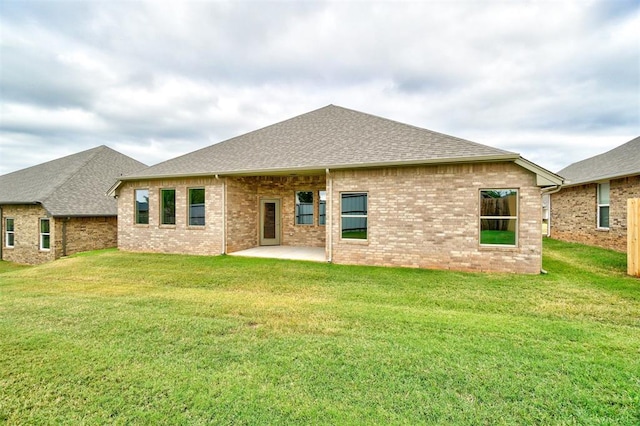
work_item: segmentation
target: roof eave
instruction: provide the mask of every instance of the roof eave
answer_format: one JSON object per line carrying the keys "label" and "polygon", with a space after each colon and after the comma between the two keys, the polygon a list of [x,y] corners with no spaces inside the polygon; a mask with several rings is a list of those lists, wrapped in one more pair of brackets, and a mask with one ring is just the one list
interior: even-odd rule
{"label": "roof eave", "polygon": [[212,171],[197,173],[189,173],[146,175],[123,177],[109,190],[108,195],[114,195],[116,190],[126,181],[152,180],[163,179],[214,176],[238,176],[261,175],[282,175],[296,173],[305,173],[324,172],[325,170],[371,168],[391,167],[421,165],[444,164],[472,163],[481,162],[499,162],[514,161],[521,157],[517,154],[508,154],[461,157],[396,161],[363,163],[331,164],[312,166],[282,168],[237,170],[229,171]]}
{"label": "roof eave", "polygon": [[536,185],[540,187],[559,186],[563,185],[564,179],[560,176],[533,163],[519,156],[514,162],[518,165],[536,174]]}
{"label": "roof eave", "polygon": [[628,177],[636,176],[640,175],[640,170],[635,172],[621,174],[609,175],[605,175],[588,179],[589,180],[572,181],[566,178],[565,182],[564,187],[570,187],[593,183],[617,179],[620,179]]}

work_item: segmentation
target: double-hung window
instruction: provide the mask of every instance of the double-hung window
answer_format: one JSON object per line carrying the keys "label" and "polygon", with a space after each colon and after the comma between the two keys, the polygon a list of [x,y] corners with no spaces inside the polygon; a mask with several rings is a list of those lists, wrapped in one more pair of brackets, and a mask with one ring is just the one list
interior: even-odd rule
{"label": "double-hung window", "polygon": [[490,189],[490,190],[480,190],[480,245],[487,245],[512,246],[517,246],[518,214],[518,191],[515,189]]}
{"label": "double-hung window", "polygon": [[205,226],[205,188],[190,188],[189,191],[189,226]]}
{"label": "double-hung window", "polygon": [[314,212],[313,191],[297,191],[295,194],[295,225],[314,225]]}
{"label": "double-hung window", "polygon": [[161,225],[175,225],[176,221],[176,206],[175,189],[161,189]]}
{"label": "double-hung window", "polygon": [[15,243],[15,228],[14,219],[12,218],[5,218],[5,246],[8,248],[13,248]]}
{"label": "double-hung window", "polygon": [[601,229],[609,229],[609,221],[610,199],[610,182],[598,184],[597,197],[598,202],[597,211],[597,227]]}
{"label": "double-hung window", "polygon": [[149,189],[135,189],[135,224],[149,224]]}
{"label": "double-hung window", "polygon": [[46,218],[42,218],[40,221],[40,236],[39,241],[40,250],[50,250],[50,220]]}
{"label": "double-hung window", "polygon": [[345,239],[367,240],[368,236],[368,226],[367,222],[368,214],[368,194],[364,192],[352,193],[341,193],[341,237]]}

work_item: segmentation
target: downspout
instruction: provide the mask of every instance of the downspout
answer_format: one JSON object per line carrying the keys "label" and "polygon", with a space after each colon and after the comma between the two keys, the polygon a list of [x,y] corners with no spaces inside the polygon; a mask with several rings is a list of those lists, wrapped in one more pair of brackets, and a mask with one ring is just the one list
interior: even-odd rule
{"label": "downspout", "polygon": [[[222,231],[221,254],[226,254],[226,237],[227,233],[226,231],[227,227],[226,220],[226,208],[227,204],[226,187],[227,182],[225,177],[222,181],[222,198],[221,209]],[[217,173],[215,176],[216,180],[220,180],[219,176]]]}
{"label": "downspout", "polygon": [[65,257],[67,256],[67,223],[70,219],[69,217],[62,219],[62,256]]}
{"label": "downspout", "polygon": [[[562,185],[557,185],[557,186],[546,189],[542,191],[543,195],[550,195],[554,194],[558,192],[562,189]],[[549,217],[547,225],[547,237],[550,237],[551,231],[551,204],[552,206],[551,195],[549,198],[549,203],[548,207],[549,213]]]}
{"label": "downspout", "polygon": [[5,243],[4,238],[5,240],[4,230],[3,232],[4,220],[3,211],[1,205],[0,207],[0,260],[3,260],[3,248]]}
{"label": "downspout", "polygon": [[333,223],[332,216],[333,208],[332,204],[333,196],[333,191],[332,178],[330,174],[330,171],[327,167],[326,172],[326,180],[328,188],[327,195],[325,210],[328,233],[327,237],[328,245],[327,262],[331,264],[332,260],[333,238],[332,239],[333,231]]}

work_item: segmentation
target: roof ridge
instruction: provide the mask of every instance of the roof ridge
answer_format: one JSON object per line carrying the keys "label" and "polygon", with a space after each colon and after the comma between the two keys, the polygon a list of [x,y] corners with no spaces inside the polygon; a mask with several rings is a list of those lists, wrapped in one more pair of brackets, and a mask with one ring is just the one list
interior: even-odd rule
{"label": "roof ridge", "polygon": [[[340,106],[331,104],[328,106],[339,108],[356,113],[361,114],[395,123],[401,125],[411,127],[418,130],[425,131],[438,135],[443,136],[454,139],[464,142],[473,144],[477,146],[487,147],[488,145],[455,136],[448,134],[421,127],[415,125],[384,117]],[[515,154],[519,155],[521,154],[511,151],[504,150],[499,148],[491,147],[491,148],[499,150],[509,154]]]}
{"label": "roof ridge", "polygon": [[169,162],[179,159],[183,157],[192,155],[196,153],[210,148],[215,145],[220,146],[229,142],[231,142],[239,138],[247,136],[252,134],[284,123],[307,115],[327,108],[335,105],[330,104],[326,106],[313,110],[303,114],[294,116],[287,119],[270,124],[260,128],[249,131],[245,133],[228,138],[219,142],[214,143],[198,149],[169,159],[153,165],[148,168],[152,168],[163,164]]}
{"label": "roof ridge", "polygon": [[78,164],[74,171],[64,180],[58,185],[52,188],[50,192],[40,201],[44,206],[44,201],[48,200],[52,195],[56,193],[58,189],[62,187],[66,184],[80,172],[89,162],[95,158],[95,156],[104,151],[104,149],[111,149],[104,144],[99,146],[74,154],[58,159],[59,160],[76,155],[78,155],[92,151],[96,152],[91,153],[86,160]]}

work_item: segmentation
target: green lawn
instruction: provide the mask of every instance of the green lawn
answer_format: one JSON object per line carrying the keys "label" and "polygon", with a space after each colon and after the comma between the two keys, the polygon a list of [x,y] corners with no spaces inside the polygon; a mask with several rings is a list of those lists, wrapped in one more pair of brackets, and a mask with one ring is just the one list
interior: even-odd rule
{"label": "green lawn", "polygon": [[210,424],[529,424],[640,425],[640,280],[624,276],[625,254],[546,240],[544,266],[549,275],[525,276],[346,266],[263,259],[132,254],[110,250],[71,257],[36,267],[14,269],[0,261],[0,423],[17,424]]}

